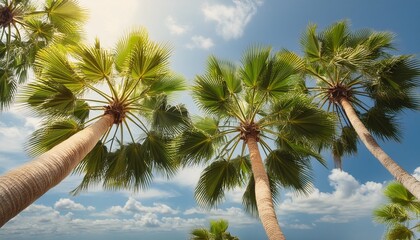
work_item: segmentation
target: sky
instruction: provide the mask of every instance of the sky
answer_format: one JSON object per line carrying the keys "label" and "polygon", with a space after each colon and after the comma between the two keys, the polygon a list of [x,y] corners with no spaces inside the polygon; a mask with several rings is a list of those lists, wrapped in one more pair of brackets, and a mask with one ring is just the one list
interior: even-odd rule
{"label": "sky", "polygon": [[[300,53],[299,38],[309,23],[318,24],[319,30],[339,20],[348,19],[353,30],[365,28],[394,32],[397,49],[396,54],[420,54],[419,2],[415,0],[395,1],[387,0],[319,1],[305,0],[151,0],[79,0],[80,4],[89,11],[89,20],[85,27],[87,42],[93,42],[95,36],[99,38],[103,46],[112,48],[118,39],[131,29],[142,26],[147,29],[152,40],[171,44],[173,51],[170,64],[174,71],[181,74],[191,83],[195,75],[203,73],[207,57],[211,55],[237,62],[246,48],[256,44],[272,46],[274,50],[287,49]],[[242,210],[241,201],[242,188],[227,193],[224,203],[214,209],[208,210],[199,208],[194,199],[194,188],[203,167],[192,167],[181,170],[170,180],[157,176],[150,188],[136,193],[125,191],[105,191],[97,187],[74,197],[68,193],[79,184],[82,176],[72,175],[52,189],[0,229],[0,239],[44,239],[76,239],[81,240],[100,239],[171,239],[175,240],[188,239],[190,229],[208,226],[210,219],[225,219],[229,221],[229,231],[243,240],[267,239],[259,220],[250,216]],[[335,170],[329,152],[323,154],[328,162],[328,169],[314,162],[314,189],[309,196],[299,196],[286,190],[281,193],[281,201],[276,210],[280,224],[287,239],[336,240],[381,239],[385,227],[372,222],[372,210],[385,201],[381,191],[393,178],[361,144],[358,155],[344,159],[343,171]],[[13,105],[8,111],[0,113],[0,174],[31,160],[24,151],[25,142],[33,131],[39,127],[40,120]],[[420,178],[419,142],[417,138],[420,132],[420,112],[404,112],[399,119],[403,132],[401,142],[380,142],[381,146],[408,172]],[[183,94],[176,100],[187,106],[193,114],[199,114],[188,94]]]}

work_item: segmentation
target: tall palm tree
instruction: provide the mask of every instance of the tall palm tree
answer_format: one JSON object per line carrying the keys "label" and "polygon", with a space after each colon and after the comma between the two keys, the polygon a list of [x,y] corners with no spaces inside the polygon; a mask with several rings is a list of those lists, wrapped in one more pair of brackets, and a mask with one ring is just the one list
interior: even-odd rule
{"label": "tall palm tree", "polygon": [[[418,221],[420,216],[420,201],[403,186],[400,183],[392,182],[385,188],[384,193],[387,198],[388,203],[382,205],[375,209],[373,213],[374,215],[374,220],[379,223],[386,224],[387,228],[385,235],[385,239],[390,240],[396,240],[401,239],[410,240],[415,239],[415,231],[420,233],[420,222]],[[416,219],[417,221],[414,226],[410,226]]]}
{"label": "tall palm tree", "polygon": [[333,145],[333,152],[336,160],[340,163],[342,154],[354,154],[357,150],[357,135],[368,149],[393,176],[418,198],[420,198],[420,182],[399,166],[379,145],[370,132],[382,139],[400,140],[399,130],[396,121],[397,114],[406,109],[416,110],[420,107],[414,90],[419,86],[420,66],[411,56],[407,55],[394,56],[390,52],[393,48],[393,35],[388,32],[380,32],[365,30],[351,32],[346,21],[341,21],[334,24],[317,34],[316,25],[310,25],[304,34],[301,42],[306,62],[306,73],[316,80],[316,86],[307,88],[320,98],[320,106],[325,105],[339,117],[342,130]]}
{"label": "tall palm tree", "polygon": [[[334,132],[334,121],[328,114],[319,109],[303,94],[299,94],[295,83],[299,83],[301,79],[297,74],[304,67],[304,63],[294,54],[286,51],[273,55],[269,47],[252,47],[244,53],[241,67],[237,67],[235,64],[212,57],[208,60],[206,73],[196,76],[192,91],[197,105],[208,115],[195,118],[192,128],[181,135],[177,144],[177,151],[183,163],[187,165],[213,161],[210,165],[204,169],[195,191],[197,202],[203,206],[215,206],[224,199],[224,191],[248,184],[243,198],[244,208],[253,213],[258,213],[269,239],[285,239],[277,220],[273,204],[280,186],[295,188],[303,192],[309,190],[310,174],[309,155],[321,159],[314,149],[315,144],[329,139]],[[267,158],[264,165],[261,150]]]}
{"label": "tall palm tree", "polygon": [[168,94],[185,89],[182,77],[171,73],[169,66],[170,49],[165,45],[152,42],[144,29],[136,29],[121,39],[113,52],[101,48],[98,40],[93,46],[81,46],[68,53],[64,47],[54,46],[41,50],[36,61],[37,81],[31,83],[24,89],[22,98],[33,111],[45,119],[43,127],[31,136],[28,146],[29,152],[36,155],[43,153],[34,160],[19,168],[13,170],[0,177],[0,225],[4,224],[51,188],[64,179],[73,169],[84,175],[82,183],[74,190],[74,194],[86,189],[93,183],[102,182],[105,189],[131,188],[137,190],[148,185],[152,181],[154,170],[169,176],[175,171],[177,166],[170,156],[167,143],[188,124],[188,113],[182,105],[169,106]]}
{"label": "tall palm tree", "polygon": [[36,52],[51,43],[74,44],[79,43],[82,36],[82,25],[87,18],[86,11],[80,7],[76,0],[46,0],[44,5],[39,8],[35,7],[29,0],[0,0],[0,27],[1,31],[0,56],[0,111],[8,107],[13,101],[18,85],[26,81],[29,68],[34,64]]}
{"label": "tall palm tree", "polygon": [[227,221],[222,219],[218,220],[210,220],[210,225],[209,230],[202,228],[193,229],[191,232],[191,240],[239,240],[239,238],[231,235],[227,230],[227,229],[229,225]]}

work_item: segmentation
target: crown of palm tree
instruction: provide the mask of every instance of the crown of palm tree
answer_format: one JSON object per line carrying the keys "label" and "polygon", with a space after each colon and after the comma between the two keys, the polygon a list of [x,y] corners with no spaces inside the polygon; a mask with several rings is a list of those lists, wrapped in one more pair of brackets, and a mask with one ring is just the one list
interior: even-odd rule
{"label": "crown of palm tree", "polygon": [[93,46],[78,46],[69,51],[63,47],[56,45],[41,50],[35,63],[37,71],[37,81],[29,84],[23,91],[22,99],[30,109],[45,119],[43,126],[32,135],[27,146],[30,153],[36,155],[45,152],[87,126],[104,115],[111,115],[114,123],[96,146],[76,168],[76,172],[85,174],[81,185],[72,193],[88,188],[90,184],[103,181],[103,186],[108,189],[131,188],[136,190],[149,184],[153,177],[154,169],[170,176],[176,169],[175,162],[171,159],[167,144],[176,135],[188,124],[188,112],[182,105],[171,106],[168,97],[171,93],[185,89],[183,78],[169,71],[170,49],[165,45],[152,42],[144,29],[138,29],[131,32],[119,41],[114,52],[102,49],[98,39]]}
{"label": "crown of palm tree", "polygon": [[51,43],[71,44],[75,45],[80,42],[82,35],[82,25],[87,18],[86,11],[81,8],[75,0],[47,0],[42,8],[37,8],[29,0],[0,0],[0,27],[1,31],[0,56],[0,110],[2,110],[10,105],[14,98],[18,85],[26,81],[27,77],[28,69],[34,64],[36,52]]}
{"label": "crown of palm tree", "polygon": [[333,154],[338,166],[341,166],[341,156],[355,153],[357,149],[357,136],[352,128],[350,123],[340,104],[342,99],[345,99],[355,107],[357,113],[368,129],[374,134],[382,139],[400,140],[400,133],[397,123],[396,114],[405,109],[418,109],[419,105],[418,98],[414,90],[419,84],[420,66],[412,56],[406,55],[396,56],[389,54],[394,48],[392,43],[394,38],[393,34],[386,32],[377,32],[369,30],[362,30],[351,32],[347,21],[342,21],[331,25],[318,34],[316,25],[309,25],[301,40],[301,44],[305,57],[307,74],[316,80],[316,86],[307,88],[319,99],[319,104],[336,113],[339,118],[341,132],[333,145]]}
{"label": "crown of palm tree", "polygon": [[243,200],[246,209],[256,214],[254,180],[252,176],[251,165],[246,147],[247,139],[252,138],[256,139],[266,155],[266,168],[270,178],[273,197],[277,197],[277,187],[282,186],[295,188],[304,192],[309,189],[310,171],[309,156],[313,156],[322,161],[320,156],[315,150],[316,143],[329,139],[333,131],[333,118],[312,104],[310,99],[299,93],[297,85],[301,80],[298,74],[304,66],[304,62],[293,53],[284,51],[272,56],[270,48],[256,46],[247,50],[242,59],[242,66],[238,67],[229,61],[220,60],[214,57],[209,58],[206,72],[202,75],[197,76],[192,91],[197,105],[208,115],[203,117],[196,117],[192,128],[181,135],[177,142],[177,151],[183,163],[187,165],[213,161],[203,172],[197,186],[195,195],[198,203],[204,206],[215,206],[224,198],[224,191],[248,184]]}

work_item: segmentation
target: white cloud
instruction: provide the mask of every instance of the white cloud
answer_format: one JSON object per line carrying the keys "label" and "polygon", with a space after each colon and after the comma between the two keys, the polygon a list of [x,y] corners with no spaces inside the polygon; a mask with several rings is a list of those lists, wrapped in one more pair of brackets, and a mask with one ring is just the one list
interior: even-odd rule
{"label": "white cloud", "polygon": [[153,203],[153,206],[145,206],[140,202],[131,197],[130,196],[124,206],[113,206],[105,211],[106,212],[99,214],[102,215],[112,216],[123,215],[132,215],[140,213],[163,214],[177,214],[179,211],[171,208],[170,206],[164,204],[158,203]]}
{"label": "white cloud", "polygon": [[90,206],[86,207],[79,203],[77,203],[70,199],[66,198],[60,198],[54,205],[54,209],[58,210],[73,211],[83,211],[85,210],[92,211],[96,209],[92,206]]}
{"label": "white cloud", "polygon": [[169,180],[165,178],[160,177],[155,179],[155,182],[164,184],[168,183],[177,185],[183,187],[187,187],[193,189],[196,185],[200,177],[201,173],[204,168],[205,167],[199,166],[196,166],[192,167],[184,168],[177,172],[178,173]]}
{"label": "white cloud", "polygon": [[354,177],[347,173],[336,169],[334,169],[329,176],[330,185],[335,189],[332,193],[326,192],[321,192],[320,190],[315,188],[313,192],[308,196],[296,196],[291,193],[286,193],[286,199],[280,204],[278,214],[283,215],[294,213],[302,213],[316,215],[321,215],[317,222],[347,222],[359,218],[371,215],[372,210],[383,200],[383,196],[382,192],[383,186],[381,183],[367,182],[361,185]]}
{"label": "white cloud", "polygon": [[178,24],[172,16],[168,16],[165,21],[166,25],[172,34],[177,35],[181,35],[185,33],[188,29],[189,27],[185,25],[182,25]]}
{"label": "white cloud", "polygon": [[206,20],[213,21],[217,23],[217,33],[227,40],[231,39],[235,39],[241,37],[247,24],[249,23],[253,16],[257,11],[258,6],[260,6],[263,1],[259,0],[233,0],[234,5],[229,6],[221,4],[215,4],[213,5],[205,4],[202,10],[205,16]]}
{"label": "white cloud", "polygon": [[229,223],[230,225],[238,227],[250,224],[255,224],[259,221],[257,219],[252,217],[243,210],[243,209],[235,207],[231,207],[224,209],[217,208],[217,209],[206,210],[201,208],[196,207],[188,209],[182,213],[185,215],[205,215],[210,219],[226,219]]}
{"label": "white cloud", "polygon": [[29,231],[34,235],[54,236],[72,234],[76,230],[80,233],[92,233],[92,228],[97,233],[116,233],[121,232],[126,233],[131,232],[160,231],[188,231],[199,224],[204,224],[207,219],[201,218],[178,216],[174,214],[181,213],[163,204],[156,203],[151,206],[145,206],[131,198],[130,197],[124,206],[113,206],[112,209],[119,209],[122,211],[114,211],[113,215],[109,215],[109,209],[104,211],[97,211],[93,209],[90,211],[74,213],[70,212],[60,212],[58,209],[89,210],[89,208],[77,203],[63,199],[58,200],[53,207],[43,205],[33,204],[23,211],[17,216],[2,227],[2,231],[0,231],[0,239],[8,239],[8,236],[26,239]]}
{"label": "white cloud", "polygon": [[420,181],[420,167],[417,167],[414,171],[413,175],[416,179]]}
{"label": "white cloud", "polygon": [[191,42],[186,45],[188,47],[186,48],[192,49],[197,48],[204,49],[208,49],[214,46],[213,40],[210,38],[208,38],[198,35],[191,37]]}

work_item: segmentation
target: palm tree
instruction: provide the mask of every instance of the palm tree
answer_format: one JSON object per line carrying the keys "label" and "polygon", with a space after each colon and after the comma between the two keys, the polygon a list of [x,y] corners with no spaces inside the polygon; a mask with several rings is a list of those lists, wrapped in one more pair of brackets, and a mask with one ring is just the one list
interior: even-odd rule
{"label": "palm tree", "polygon": [[31,83],[24,89],[22,98],[30,109],[45,119],[43,127],[31,136],[28,146],[29,152],[36,155],[43,153],[34,160],[19,168],[11,171],[0,177],[0,226],[5,223],[62,180],[74,169],[84,175],[83,181],[73,192],[77,193],[95,183],[102,182],[105,189],[131,188],[137,190],[147,186],[153,178],[153,172],[157,171],[169,176],[175,171],[177,166],[170,156],[167,143],[188,124],[188,113],[182,105],[171,106],[168,102],[168,94],[185,89],[182,77],[170,72],[169,63],[170,49],[165,45],[152,42],[144,29],[138,29],[133,31],[119,41],[114,52],[102,49],[98,40],[93,46],[82,46],[69,53],[64,47],[54,46],[40,50],[36,61],[37,81]]}
{"label": "palm tree", "polygon": [[227,230],[227,229],[229,225],[227,221],[222,219],[218,220],[210,220],[210,223],[209,230],[202,228],[193,229],[191,232],[191,240],[239,240],[239,238],[231,235]]}
{"label": "palm tree", "polygon": [[389,156],[381,148],[374,138],[371,133],[383,140],[393,139],[400,140],[399,130],[396,123],[397,114],[406,109],[419,109],[418,98],[413,90],[419,86],[420,66],[410,55],[395,56],[388,52],[393,49],[393,35],[388,32],[378,32],[367,30],[351,32],[346,20],[332,25],[320,33],[316,33],[316,25],[310,25],[303,36],[301,42],[306,62],[306,73],[316,80],[317,86],[307,88],[319,98],[321,107],[325,105],[339,117],[342,130],[332,147],[334,156],[341,167],[341,157],[345,154],[354,154],[357,150],[357,135],[368,149],[393,176],[418,198],[420,198],[420,182],[404,170]]}
{"label": "palm tree", "polygon": [[[295,188],[303,192],[309,191],[310,173],[309,155],[321,159],[314,149],[315,143],[330,139],[334,131],[334,121],[328,114],[319,109],[303,94],[299,93],[295,83],[299,83],[301,79],[297,74],[304,67],[304,63],[294,53],[283,51],[273,56],[269,47],[252,47],[243,55],[241,68],[230,62],[211,57],[208,60],[206,73],[195,77],[195,83],[192,90],[197,105],[208,115],[195,118],[192,128],[184,132],[179,138],[177,144],[177,151],[184,165],[197,164],[214,160],[204,170],[195,189],[195,198],[200,205],[208,207],[216,206],[224,197],[224,191],[249,183],[243,198],[244,207],[251,213],[258,213],[269,239],[285,239],[278,224],[273,204],[280,186]],[[260,146],[267,158],[264,165],[260,151]]]}
{"label": "palm tree", "polygon": [[0,111],[8,107],[12,102],[18,86],[26,81],[28,73],[28,69],[33,65],[36,53],[50,43],[75,44],[79,42],[82,36],[82,25],[87,18],[86,11],[81,8],[75,0],[47,0],[42,8],[37,8],[28,0],[0,0],[0,27],[1,31],[0,56]]}
{"label": "palm tree", "polygon": [[374,220],[379,223],[388,225],[385,235],[385,239],[390,240],[396,240],[401,239],[410,240],[415,239],[415,231],[420,233],[420,222],[415,223],[416,225],[410,227],[410,223],[413,223],[413,220],[419,220],[420,212],[420,203],[418,199],[399,183],[395,182],[392,182],[385,188],[384,193],[388,200],[388,203],[382,205],[375,209],[373,213],[374,215]]}

